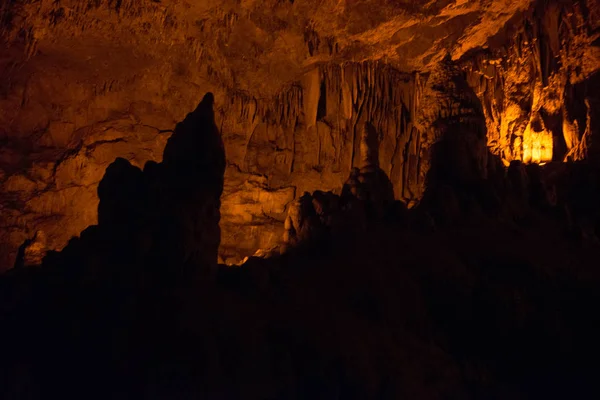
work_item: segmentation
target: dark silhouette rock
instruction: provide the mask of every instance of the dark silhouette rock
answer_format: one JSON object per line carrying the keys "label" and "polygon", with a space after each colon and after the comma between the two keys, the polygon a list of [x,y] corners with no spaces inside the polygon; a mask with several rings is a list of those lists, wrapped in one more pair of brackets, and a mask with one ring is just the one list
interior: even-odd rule
{"label": "dark silhouette rock", "polygon": [[44,258],[48,250],[46,234],[42,231],[37,231],[32,239],[26,240],[19,248],[15,264],[15,268],[41,265]]}
{"label": "dark silhouette rock", "polygon": [[98,224],[93,235],[81,235],[80,239],[68,245],[58,257],[66,264],[82,263],[88,266],[96,256],[108,264],[134,264],[155,274],[152,279],[158,279],[162,275],[181,281],[192,277],[210,281],[215,274],[220,236],[219,223],[220,196],[222,192],[225,163],[225,157],[220,134],[214,123],[212,94],[208,93],[197,108],[178,124],[165,149],[164,161],[160,163],[149,162],[142,171],[122,158],[117,158],[108,168],[98,187]]}
{"label": "dark silhouette rock", "polygon": [[362,160],[360,171],[357,178],[360,185],[360,190],[358,194],[358,199],[364,201],[367,208],[367,212],[371,218],[378,219],[382,218],[386,209],[394,202],[394,190],[393,185],[385,172],[379,167],[379,144],[378,135],[373,125],[367,122],[363,128],[360,145]]}
{"label": "dark silhouette rock", "polygon": [[117,158],[107,169],[103,178],[98,187],[98,196],[100,200],[98,208],[98,224],[116,232],[131,231],[139,228],[147,212],[147,195],[142,171],[138,168],[133,166],[126,160],[122,158]]}
{"label": "dark silhouette rock", "polygon": [[[309,193],[305,193],[300,198],[292,203],[289,207],[285,223],[285,231],[283,240],[286,246],[296,246],[303,242],[308,242],[320,237],[323,233],[324,226],[321,217],[324,217],[325,205],[316,200]],[[318,210],[314,208],[316,203]]]}
{"label": "dark silhouette rock", "polygon": [[509,166],[507,171],[507,175],[510,187],[510,192],[517,198],[526,200],[529,186],[529,181],[527,172],[526,167],[522,162],[518,161],[512,161]]}
{"label": "dark silhouette rock", "polygon": [[342,200],[345,201],[350,197],[355,197],[353,198],[361,199],[364,197],[361,191],[361,187],[359,179],[360,173],[360,168],[353,168],[350,173],[349,177],[344,184],[342,190]]}
{"label": "dark silhouette rock", "polygon": [[[157,227],[154,227],[154,241],[156,250],[150,255],[152,259],[193,270],[198,266],[211,269],[213,275],[217,262],[217,254],[220,241],[220,198],[223,188],[223,179],[225,168],[225,155],[221,136],[214,122],[213,95],[208,93],[196,109],[177,125],[165,148],[163,162],[157,166],[158,183],[150,193],[150,198],[154,200]],[[156,167],[149,166],[150,171]]]}
{"label": "dark silhouette rock", "polygon": [[316,191],[312,194],[306,193],[290,205],[284,226],[285,231],[283,237],[284,251],[303,243],[319,241],[333,234],[344,232],[359,232],[365,230],[369,224],[379,224],[386,218],[406,220],[405,215],[406,208],[402,209],[395,204],[393,185],[385,173],[378,165],[378,143],[374,129],[371,124],[365,123],[361,141],[362,168],[353,168],[349,177],[341,189],[341,197],[330,192]]}

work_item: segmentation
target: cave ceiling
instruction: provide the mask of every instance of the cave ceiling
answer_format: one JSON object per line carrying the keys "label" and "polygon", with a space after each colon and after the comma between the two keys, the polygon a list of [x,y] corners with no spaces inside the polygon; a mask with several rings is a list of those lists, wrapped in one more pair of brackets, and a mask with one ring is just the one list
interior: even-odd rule
{"label": "cave ceiling", "polygon": [[271,95],[293,81],[316,64],[331,62],[381,60],[405,72],[428,70],[449,53],[453,59],[458,59],[470,50],[487,46],[488,40],[504,28],[508,20],[529,9],[531,0],[469,1],[316,0],[219,1],[145,0],[34,1],[19,0],[4,2],[2,36],[10,43],[21,43],[27,56],[50,57],[61,63],[69,63],[80,71],[101,60],[115,71],[143,63],[145,57],[180,62],[173,68],[210,68],[214,73],[213,82],[229,88],[248,91],[257,96]]}

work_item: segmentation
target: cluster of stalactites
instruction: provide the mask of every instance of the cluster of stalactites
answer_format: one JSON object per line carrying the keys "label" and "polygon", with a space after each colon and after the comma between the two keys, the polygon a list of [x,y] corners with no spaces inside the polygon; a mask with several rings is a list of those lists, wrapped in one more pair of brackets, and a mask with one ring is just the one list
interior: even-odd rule
{"label": "cluster of stalactites", "polygon": [[[237,92],[228,96],[230,100],[223,108],[223,114],[228,115],[229,121],[225,121],[225,132],[253,132],[260,123],[276,127],[281,133],[291,131],[300,142],[312,134],[305,135],[303,131],[319,130],[320,134],[326,130],[333,141],[325,157],[315,156],[316,160],[327,159],[329,164],[317,165],[321,169],[332,168],[337,172],[341,171],[348,172],[359,164],[360,131],[367,120],[379,133],[382,146],[379,156],[381,167],[397,187],[396,196],[408,199],[418,198],[424,182],[427,164],[425,160],[433,136],[427,134],[421,119],[420,105],[427,79],[422,75],[401,73],[390,66],[379,62],[348,63],[317,66],[276,96],[268,99],[260,99],[243,92]],[[295,149],[289,148],[291,152],[303,151],[301,142]]]}
{"label": "cluster of stalactites", "polygon": [[[329,117],[333,119],[351,119],[362,113],[377,126],[386,115],[400,117],[404,111],[406,123],[411,120],[410,115],[414,114],[418,104],[418,92],[413,75],[403,74],[390,67],[379,63],[366,62],[364,63],[348,63],[341,65],[324,65],[309,72],[299,81],[291,85],[272,98],[256,98],[243,92],[230,93],[227,108],[235,111],[238,119],[282,125],[293,125],[302,117],[306,126],[315,125],[313,119]],[[318,110],[320,102],[326,109]]]}
{"label": "cluster of stalactites", "polygon": [[230,113],[233,118],[240,122],[247,122],[252,124],[256,124],[266,122],[274,125],[291,126],[295,125],[302,112],[302,107],[303,95],[301,87],[297,85],[292,85],[288,89],[281,91],[278,95],[271,99],[258,99],[243,92],[236,92],[229,95],[229,103],[226,108]]}
{"label": "cluster of stalactites", "polygon": [[[510,38],[505,45],[472,58],[466,65],[467,79],[481,100],[488,130],[488,145],[492,153],[501,157],[506,165],[515,159],[527,163],[542,163],[553,160],[580,160],[586,157],[590,139],[590,118],[585,115],[590,113],[589,101],[585,100],[576,105],[570,92],[575,85],[581,85],[599,65],[600,60],[593,61],[594,57],[590,49],[594,36],[589,34],[589,24],[584,17],[585,13],[579,5],[555,4],[545,4],[543,10],[534,8],[534,14],[524,18],[522,25],[507,33]],[[585,94],[580,91],[576,96],[585,98]],[[579,112],[572,112],[573,108],[580,108]]]}

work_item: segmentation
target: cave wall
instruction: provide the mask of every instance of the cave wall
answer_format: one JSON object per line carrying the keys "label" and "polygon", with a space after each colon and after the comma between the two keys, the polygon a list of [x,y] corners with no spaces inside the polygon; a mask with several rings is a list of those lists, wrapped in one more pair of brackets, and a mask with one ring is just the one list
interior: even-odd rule
{"label": "cave wall", "polygon": [[338,190],[359,158],[358,128],[371,121],[380,137],[380,165],[393,182],[396,197],[412,204],[420,199],[429,167],[431,146],[453,126],[460,123],[465,134],[454,159],[458,176],[477,165],[477,175],[485,177],[486,146],[505,161],[593,158],[598,127],[595,111],[598,107],[598,1],[405,2],[363,1],[342,4],[336,1],[203,2],[134,0],[124,1],[21,1],[5,2],[0,9],[0,36],[4,44],[0,54],[0,143],[0,270],[11,266],[19,244],[45,230],[49,248],[60,249],[86,226],[96,222],[96,188],[108,163],[120,156],[141,167],[148,160],[160,161],[163,146],[171,131],[208,91],[215,93],[215,117],[225,144],[228,164],[222,202],[222,261],[236,262],[260,249],[275,248],[281,239],[286,206],[305,191]]}
{"label": "cave wall", "polygon": [[487,122],[489,147],[493,153],[502,157],[506,164],[513,160],[520,160],[525,162],[572,161],[588,158],[596,151],[591,142],[598,137],[596,115],[599,104],[597,71],[600,65],[600,49],[598,45],[598,4],[591,2],[539,2],[526,13],[516,16],[506,28],[489,39],[487,47],[473,52],[463,62],[469,83],[480,97]]}
{"label": "cave wall", "polygon": [[98,197],[97,188],[108,166],[118,157],[126,158],[135,166],[142,168],[148,160],[161,161],[163,149],[170,134],[150,127],[141,126],[130,119],[120,119],[98,124],[84,129],[85,135],[73,148],[66,151],[49,148],[41,151],[28,154],[27,165],[20,168],[19,172],[9,173],[0,186],[0,268],[5,269],[13,265],[18,247],[27,239],[32,239],[38,230],[45,234],[47,249],[62,249],[72,237],[76,236],[88,226],[97,224]]}
{"label": "cave wall", "polygon": [[[412,201],[418,199],[423,189],[428,160],[428,149],[434,139],[420,129],[417,122],[419,103],[426,80],[418,74],[404,74],[383,63],[366,62],[337,65],[326,64],[310,71],[268,103],[242,94],[234,94],[223,109],[224,115],[221,125],[227,149],[228,168],[223,206],[223,231],[222,252],[224,256],[245,250],[246,254],[259,248],[268,249],[278,245],[283,232],[284,206],[304,193],[316,190],[340,190],[353,167],[359,166],[360,131],[366,122],[372,123],[378,132],[380,165],[393,182],[396,198]],[[247,198],[248,184],[256,189],[253,199]],[[261,213],[252,212],[249,208],[256,208],[260,202]],[[244,221],[240,222],[241,215],[249,215]],[[249,176],[252,177],[244,184],[239,184]]]}
{"label": "cave wall", "polygon": [[[274,98],[258,99],[242,92],[229,92],[220,96],[216,118],[225,143],[228,166],[222,204],[222,258],[235,263],[259,249],[270,249],[280,244],[287,205],[307,190],[340,190],[352,167],[358,165],[360,131],[365,122],[371,122],[379,133],[380,165],[393,181],[396,197],[408,202],[417,200],[423,191],[428,162],[428,149],[435,140],[435,133],[419,126],[419,120],[424,120],[418,110],[428,76],[401,73],[384,63],[365,62],[336,65],[327,64],[309,71]],[[171,131],[154,126],[166,127],[169,114],[155,106],[154,122],[149,119],[153,110],[134,104],[121,118],[79,127],[70,122],[52,121],[36,140],[36,147],[30,150],[24,170],[14,170],[3,184],[5,212],[1,221],[5,230],[5,262],[9,263],[19,244],[39,230],[47,232],[49,248],[60,248],[87,226],[96,222],[96,187],[112,157],[124,157],[140,167],[148,160],[160,161],[160,152]],[[6,146],[17,157],[25,158],[15,147]]]}

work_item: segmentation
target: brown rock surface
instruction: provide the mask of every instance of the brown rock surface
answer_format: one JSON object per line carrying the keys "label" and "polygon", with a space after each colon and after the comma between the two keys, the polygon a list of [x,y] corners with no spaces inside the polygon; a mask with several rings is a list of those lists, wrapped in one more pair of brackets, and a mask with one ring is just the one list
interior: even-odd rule
{"label": "brown rock surface", "polygon": [[484,142],[507,163],[514,159],[536,162],[562,158],[575,159],[593,155],[599,125],[593,111],[600,103],[595,87],[599,80],[598,21],[600,6],[597,1],[401,1],[373,0],[345,1],[240,1],[130,0],[124,1],[18,0],[0,5],[0,36],[6,45],[0,51],[0,140],[1,228],[0,269],[12,264],[17,247],[39,229],[47,233],[49,248],[58,249],[96,219],[95,187],[108,163],[121,156],[140,166],[147,160],[157,160],[169,130],[196,105],[198,93],[215,92],[216,121],[225,142],[228,165],[222,211],[222,257],[237,262],[259,249],[275,248],[282,233],[286,206],[302,193],[341,188],[353,167],[360,166],[360,129],[368,121],[380,137],[379,166],[393,184],[395,197],[413,205],[422,195],[429,166],[430,148],[446,130],[438,125],[441,120],[465,118],[461,95],[452,97],[444,62],[459,67],[482,105],[475,111],[486,119],[487,137],[456,140],[457,146],[475,155],[466,157],[485,164]]}
{"label": "brown rock surface", "polygon": [[598,71],[600,67],[600,48],[598,44],[598,14],[600,6],[597,1],[582,2],[538,2],[522,15],[516,16],[510,25],[490,38],[488,47],[474,52],[466,61],[466,69],[469,82],[481,99],[488,129],[488,145],[494,154],[501,156],[507,165],[512,160],[521,160],[525,162],[547,162],[553,160],[580,160],[587,157],[592,144],[592,138],[598,135],[597,124],[589,114],[598,102]]}
{"label": "brown rock surface", "polygon": [[88,226],[96,224],[98,203],[97,188],[107,166],[114,161],[115,157],[124,157],[134,165],[141,167],[149,160],[161,161],[163,149],[170,133],[162,133],[157,129],[141,125],[130,119],[123,119],[104,123],[97,124],[85,130],[85,137],[71,149],[40,148],[28,155],[29,166],[24,171],[11,174],[2,184],[0,192],[2,208],[0,223],[0,257],[1,265],[6,266],[14,263],[17,249],[25,240],[32,239],[38,229],[47,235],[48,249],[61,250],[72,236],[76,236]]}

